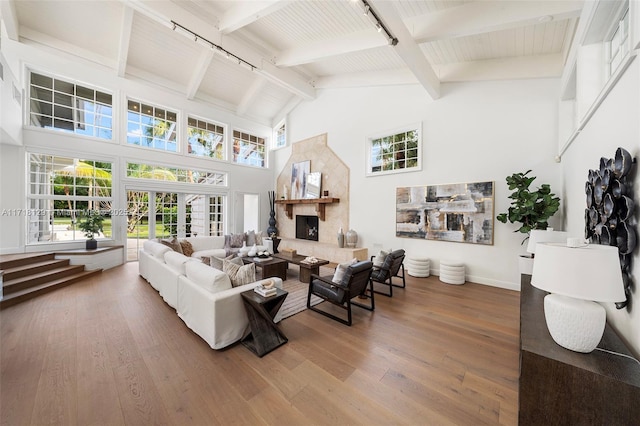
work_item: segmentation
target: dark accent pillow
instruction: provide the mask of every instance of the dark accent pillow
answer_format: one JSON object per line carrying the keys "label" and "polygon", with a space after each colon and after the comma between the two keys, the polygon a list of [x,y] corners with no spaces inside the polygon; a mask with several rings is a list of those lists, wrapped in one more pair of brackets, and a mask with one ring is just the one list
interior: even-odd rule
{"label": "dark accent pillow", "polygon": [[186,240],[181,240],[180,243],[181,248],[184,255],[189,257],[193,254],[194,250],[191,243],[190,242]]}
{"label": "dark accent pillow", "polygon": [[171,238],[167,239],[159,239],[159,242],[169,247],[173,250],[177,252],[183,254],[181,245],[175,236]]}

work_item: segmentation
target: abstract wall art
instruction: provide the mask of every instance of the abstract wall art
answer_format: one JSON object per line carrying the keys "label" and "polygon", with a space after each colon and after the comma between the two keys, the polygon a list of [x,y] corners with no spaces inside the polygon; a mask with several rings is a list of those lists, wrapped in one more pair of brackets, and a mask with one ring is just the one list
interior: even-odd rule
{"label": "abstract wall art", "polygon": [[396,192],[396,236],[401,237],[489,245],[493,245],[494,213],[494,182],[475,182],[471,183],[444,184],[407,187],[397,187]]}
{"label": "abstract wall art", "polygon": [[291,179],[291,199],[301,199],[305,198],[307,179],[307,177],[310,172],[310,160],[306,160],[308,161],[303,161],[292,164]]}

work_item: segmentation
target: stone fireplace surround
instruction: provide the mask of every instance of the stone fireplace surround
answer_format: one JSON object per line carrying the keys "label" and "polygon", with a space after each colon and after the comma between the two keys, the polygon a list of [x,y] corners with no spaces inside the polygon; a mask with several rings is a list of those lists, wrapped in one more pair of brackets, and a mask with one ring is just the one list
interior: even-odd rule
{"label": "stone fireplace surround", "polygon": [[326,259],[336,263],[352,259],[365,260],[368,256],[367,248],[338,248],[337,243],[337,231],[342,227],[345,233],[349,228],[349,179],[350,171],[346,164],[327,146],[327,133],[294,143],[290,157],[277,179],[276,190],[277,198],[282,199],[284,185],[290,190],[292,164],[310,160],[310,172],[322,172],[322,192],[329,190],[329,196],[341,199],[338,203],[326,205],[325,221],[319,221],[318,232],[318,242],[295,239],[295,215],[317,215],[314,204],[295,204],[292,219],[287,218],[282,204],[276,204],[276,217],[279,236],[282,240],[279,247],[296,249],[299,254]]}

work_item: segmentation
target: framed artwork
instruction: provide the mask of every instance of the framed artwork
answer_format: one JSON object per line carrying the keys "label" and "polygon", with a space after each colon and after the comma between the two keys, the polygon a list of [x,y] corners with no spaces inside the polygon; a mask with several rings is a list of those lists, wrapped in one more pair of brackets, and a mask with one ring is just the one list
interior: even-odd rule
{"label": "framed artwork", "polygon": [[307,178],[310,172],[310,160],[306,160],[308,161],[304,161],[292,164],[291,181],[291,199],[304,199],[306,191]]}
{"label": "framed artwork", "polygon": [[477,182],[473,183],[465,183],[401,187],[396,188],[396,236],[401,237],[489,245],[493,245],[494,213],[494,182]]}

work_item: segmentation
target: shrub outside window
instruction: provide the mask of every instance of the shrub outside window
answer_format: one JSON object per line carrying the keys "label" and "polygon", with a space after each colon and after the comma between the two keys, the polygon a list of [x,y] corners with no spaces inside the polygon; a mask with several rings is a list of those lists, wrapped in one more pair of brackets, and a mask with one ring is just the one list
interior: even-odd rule
{"label": "shrub outside window", "polygon": [[234,130],[233,133],[233,156],[232,161],[236,163],[260,167],[266,167],[265,154],[265,139],[260,137]]}
{"label": "shrub outside window", "polygon": [[77,134],[112,140],[113,114],[111,94],[63,80],[32,72],[30,72],[30,114],[29,121],[31,126],[70,132]]}
{"label": "shrub outside window", "polygon": [[368,156],[367,175],[371,176],[376,175],[403,172],[407,172],[421,170],[421,148],[420,125],[414,125],[399,130],[368,138]]}
{"label": "shrub outside window", "polygon": [[192,155],[207,157],[220,160],[224,160],[225,155],[224,142],[224,127],[203,120],[199,120],[189,116],[187,129],[188,139],[188,153]]}
{"label": "shrub outside window", "polygon": [[176,133],[177,113],[172,111],[146,104],[133,100],[128,100],[127,123],[127,143],[171,152],[177,152],[177,142]]}

